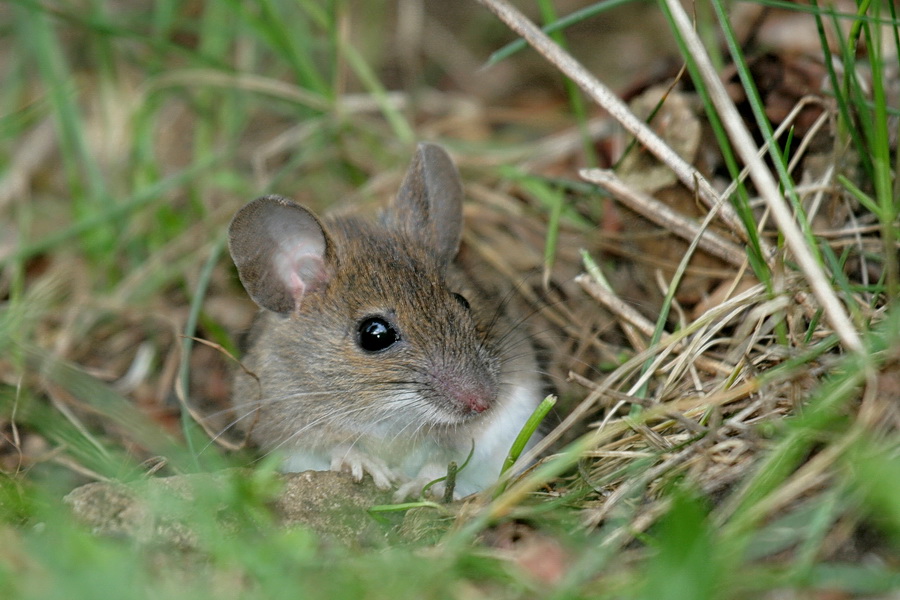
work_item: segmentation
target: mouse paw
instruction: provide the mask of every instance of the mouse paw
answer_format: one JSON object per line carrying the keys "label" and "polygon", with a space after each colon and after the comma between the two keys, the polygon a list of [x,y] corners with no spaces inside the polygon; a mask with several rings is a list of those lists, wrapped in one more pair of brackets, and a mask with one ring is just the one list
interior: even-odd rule
{"label": "mouse paw", "polygon": [[331,452],[331,470],[339,472],[348,470],[355,480],[361,481],[365,473],[369,473],[378,489],[387,489],[391,487],[392,482],[396,480],[397,476],[387,465],[384,461],[361,450],[351,447],[340,446]]}
{"label": "mouse paw", "polygon": [[[446,466],[429,464],[422,467],[417,475],[413,478],[399,486],[394,495],[394,502],[402,502],[409,498],[415,498],[420,496],[425,486],[437,479],[446,476]],[[445,485],[443,481],[436,483],[428,488],[427,494],[430,496],[440,498],[444,495]],[[454,499],[459,498],[459,494],[454,493]]]}

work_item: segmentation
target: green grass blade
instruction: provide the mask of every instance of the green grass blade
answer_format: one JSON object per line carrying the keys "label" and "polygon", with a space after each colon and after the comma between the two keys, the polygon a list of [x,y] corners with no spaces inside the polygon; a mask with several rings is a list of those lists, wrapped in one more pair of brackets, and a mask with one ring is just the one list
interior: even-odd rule
{"label": "green grass blade", "polygon": [[723,572],[721,561],[722,557],[715,553],[717,539],[708,515],[708,509],[701,499],[683,490],[675,490],[672,505],[659,524],[659,532],[655,539],[656,553],[648,563],[641,587],[643,592],[637,597],[649,600],[698,600],[717,597],[715,592]]}
{"label": "green grass blade", "polygon": [[882,228],[881,235],[884,252],[884,265],[887,276],[887,294],[891,297],[896,297],[900,291],[900,277],[895,247],[900,239],[900,230],[897,225],[898,211],[897,201],[893,194],[891,148],[888,120],[886,90],[886,82],[882,79],[885,68],[884,58],[881,51],[882,45],[881,27],[874,32],[868,23],[862,23],[861,27],[868,47],[872,78],[871,86],[874,104],[874,113],[871,117],[871,138],[869,143],[874,170],[873,180],[876,198],[880,209],[878,213]]}
{"label": "green grass blade", "polygon": [[341,53],[355,74],[373,97],[383,115],[389,124],[395,137],[405,145],[412,145],[416,140],[416,135],[411,124],[397,107],[389,99],[386,88],[379,80],[375,73],[356,48],[341,36],[338,41]]}
{"label": "green grass blade", "polygon": [[[112,202],[106,191],[105,181],[96,160],[88,148],[81,110],[78,104],[79,93],[73,78],[69,76],[70,69],[66,63],[48,16],[43,8],[31,5],[20,5],[15,12],[18,32],[23,42],[22,46],[28,47],[37,65],[37,69],[45,85],[58,129],[62,155],[71,192],[72,205],[76,215],[83,216],[112,209]],[[109,247],[113,244],[115,228],[85,231],[88,248],[95,253]]]}
{"label": "green grass blade", "polygon": [[[569,101],[570,108],[581,133],[583,151],[586,158],[585,162],[588,167],[595,167],[599,162],[590,136],[587,128],[588,114],[585,99],[577,85],[567,77],[562,77]],[[544,21],[554,23],[558,22],[552,0],[538,0],[539,7]],[[549,33],[551,38],[562,48],[567,48],[562,28]]]}
{"label": "green grass blade", "polygon": [[[515,439],[501,468],[500,475],[502,475],[511,468],[524,450],[528,442],[533,436],[543,421],[556,404],[557,398],[552,395],[548,395],[535,409],[526,422]],[[498,494],[503,491],[501,489]]]}
{"label": "green grass blade", "polygon": [[197,470],[201,469],[197,448],[208,440],[204,432],[194,420],[188,408],[190,404],[190,362],[197,326],[209,284],[213,274],[213,269],[217,265],[226,246],[227,237],[224,230],[213,245],[208,258],[201,271],[191,302],[189,315],[185,324],[179,372],[179,377],[182,401],[181,422],[183,434],[187,445],[189,454],[194,458],[194,463]]}
{"label": "green grass blade", "polygon": [[[576,24],[622,5],[637,1],[638,0],[605,0],[579,10],[563,18],[547,24],[542,28],[545,33],[550,34],[561,31],[572,25]],[[522,38],[510,43],[491,54],[485,66],[488,67],[502,61],[527,47],[527,43]]]}
{"label": "green grass blade", "polygon": [[821,263],[819,248],[795,190],[793,181],[787,169],[786,154],[774,136],[774,131],[766,114],[764,105],[728,17],[726,9],[721,0],[713,0],[713,4],[727,45],[756,121],[756,125],[766,141],[769,155],[776,170],[781,187],[793,206],[796,218],[805,237],[810,250],[816,259]]}
{"label": "green grass blade", "polygon": [[[748,260],[755,275],[766,287],[771,295],[773,291],[773,277],[761,248],[755,215],[751,206],[748,192],[740,179],[741,171],[729,138],[700,76],[697,66],[680,35],[676,26],[671,23],[670,28],[674,35],[684,57],[691,77],[703,102],[705,113],[716,139],[718,147],[730,175],[737,184],[735,191],[730,200],[744,226],[748,239],[747,250]],[[660,5],[667,19],[672,23],[672,17],[664,1]]]}

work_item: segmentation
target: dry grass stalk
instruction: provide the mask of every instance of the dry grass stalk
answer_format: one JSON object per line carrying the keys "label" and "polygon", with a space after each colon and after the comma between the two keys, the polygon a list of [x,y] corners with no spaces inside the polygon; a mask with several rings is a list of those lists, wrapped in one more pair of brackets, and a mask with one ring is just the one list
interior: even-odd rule
{"label": "dry grass stalk", "polygon": [[[722,236],[697,225],[694,220],[684,216],[664,203],[643,192],[631,188],[610,170],[590,169],[581,172],[582,178],[603,188],[628,207],[649,220],[661,226],[687,241],[692,241],[699,236],[699,247],[739,268],[746,262],[746,255],[744,250]],[[724,204],[718,203],[715,208],[720,209]]]}

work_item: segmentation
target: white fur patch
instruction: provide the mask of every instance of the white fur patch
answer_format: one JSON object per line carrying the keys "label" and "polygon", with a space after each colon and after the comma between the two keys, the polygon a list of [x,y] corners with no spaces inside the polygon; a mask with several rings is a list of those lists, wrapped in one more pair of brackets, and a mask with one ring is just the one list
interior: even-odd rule
{"label": "white fur patch", "polygon": [[[356,478],[364,472],[372,475],[381,488],[387,480],[406,481],[418,485],[406,485],[401,488],[404,494],[414,495],[426,483],[445,474],[447,461],[454,460],[462,466],[471,447],[472,440],[458,439],[455,450],[442,447],[434,440],[427,437],[408,447],[398,441],[397,445],[405,449],[400,457],[390,436],[374,440],[374,447],[366,451],[359,447],[348,448],[344,443],[318,452],[296,449],[287,454],[282,467],[282,471],[293,472],[350,468]],[[503,463],[517,435],[541,400],[539,387],[530,382],[515,386],[509,396],[480,427],[473,428],[475,449],[469,464],[457,475],[456,496],[461,497],[483,490],[497,480]],[[344,460],[338,460],[342,451],[347,453]],[[538,441],[534,436],[527,447]],[[459,435],[465,435],[463,426]]]}

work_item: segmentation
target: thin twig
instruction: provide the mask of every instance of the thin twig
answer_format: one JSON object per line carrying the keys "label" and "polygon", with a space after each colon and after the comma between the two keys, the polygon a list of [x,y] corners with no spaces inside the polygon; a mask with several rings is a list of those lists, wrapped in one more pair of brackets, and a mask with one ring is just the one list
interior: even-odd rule
{"label": "thin twig", "polygon": [[704,230],[694,221],[649,195],[631,187],[615,175],[612,171],[601,169],[591,169],[581,171],[582,178],[601,186],[626,206],[651,221],[665,228],[688,242],[699,236],[698,245],[707,252],[723,260],[736,267],[740,267],[747,260],[745,251],[723,237],[708,229]]}

